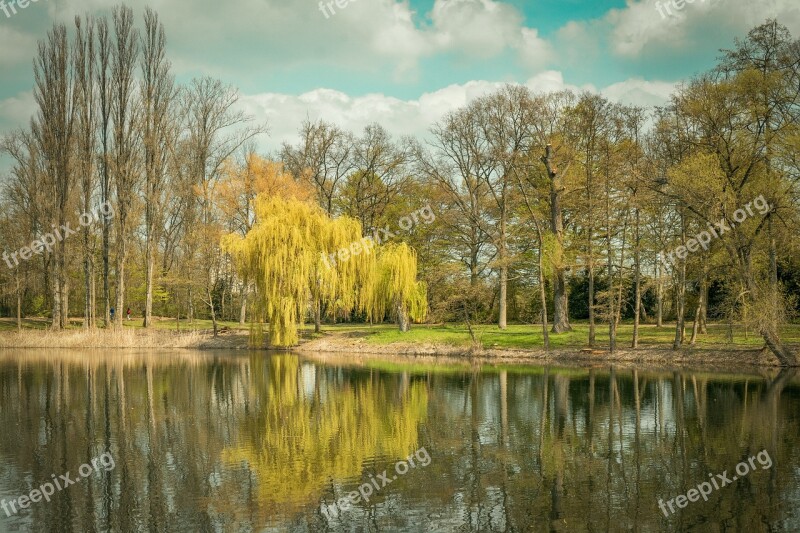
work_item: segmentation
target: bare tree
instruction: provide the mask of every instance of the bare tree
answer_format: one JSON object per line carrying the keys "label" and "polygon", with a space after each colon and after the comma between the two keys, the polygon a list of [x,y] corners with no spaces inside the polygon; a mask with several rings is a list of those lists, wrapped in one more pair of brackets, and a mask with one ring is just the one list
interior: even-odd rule
{"label": "bare tree", "polygon": [[348,174],[340,195],[341,210],[346,214],[361,221],[364,233],[372,233],[383,223],[389,207],[406,189],[411,180],[410,164],[415,150],[414,144],[408,139],[404,139],[399,142],[394,142],[388,132],[376,123],[365,128],[363,134],[355,140],[353,155],[353,171]]}
{"label": "bare tree", "polygon": [[200,211],[200,224],[187,226],[187,231],[193,232],[186,240],[187,260],[193,260],[196,249],[199,256],[204,274],[204,300],[210,311],[215,337],[217,333],[217,314],[212,293],[220,260],[219,229],[215,223],[213,199],[214,188],[219,178],[223,163],[248,140],[265,131],[265,127],[247,125],[252,119],[234,108],[239,96],[235,89],[211,78],[203,78],[193,81],[185,96],[188,129],[186,143],[186,153],[192,181],[196,187]]}
{"label": "bare tree", "polygon": [[480,132],[470,110],[466,108],[447,115],[442,122],[431,128],[434,138],[431,142],[431,152],[418,154],[417,159],[421,173],[442,191],[450,206],[449,212],[440,218],[447,229],[452,241],[453,252],[458,260],[465,265],[469,272],[470,286],[474,288],[486,267],[487,261],[485,249],[489,243],[482,219],[485,213],[488,191],[485,181],[478,178],[475,154]]}
{"label": "bare tree", "polygon": [[127,263],[131,216],[139,174],[137,166],[137,152],[138,144],[135,109],[136,101],[134,72],[139,52],[138,43],[138,31],[133,27],[134,19],[132,9],[125,7],[116,7],[113,12],[115,35],[112,51],[111,75],[112,81],[113,157],[112,174],[117,199],[116,226],[116,324],[121,327],[125,300],[125,275]]}
{"label": "bare tree", "polygon": [[155,12],[147,7],[144,17],[145,27],[142,42],[142,56],[141,65],[142,77],[140,90],[142,101],[142,136],[144,153],[145,203],[145,270],[146,296],[143,325],[146,329],[152,325],[153,290],[154,282],[155,259],[160,230],[163,226],[163,211],[165,199],[164,189],[170,146],[174,145],[177,132],[171,112],[175,94],[174,81],[170,73],[170,64],[166,58],[166,39],[164,29]]}
{"label": "bare tree", "polygon": [[[34,73],[35,77],[34,96],[38,106],[38,112],[31,125],[33,136],[36,140],[38,152],[42,157],[46,180],[45,187],[50,195],[44,211],[48,217],[46,224],[52,226],[54,231],[66,231],[67,216],[70,205],[70,197],[76,178],[72,163],[75,117],[75,100],[74,79],[71,67],[67,31],[65,25],[56,25],[48,34],[46,40],[39,42],[38,53],[34,63]],[[63,234],[52,247],[53,255],[51,280],[52,308],[52,328],[58,330],[68,326],[68,309],[67,240]]]}
{"label": "bare tree", "polygon": [[[112,88],[111,69],[112,46],[107,18],[100,18],[97,25],[98,57],[98,66],[96,74],[96,81],[98,93],[99,117],[99,132],[101,151],[99,158],[101,201],[108,206],[112,203],[110,161],[111,147],[111,118]],[[112,305],[110,279],[110,253],[111,219],[104,216],[102,223],[102,285],[104,309],[104,326],[108,328],[111,324],[110,312]]]}
{"label": "bare tree", "polygon": [[343,131],[333,124],[322,121],[314,123],[306,120],[301,127],[299,133],[302,141],[295,147],[285,142],[281,151],[281,158],[287,171],[297,179],[309,182],[316,189],[319,203],[326,211],[328,215],[334,215],[335,201],[346,178],[355,169],[354,152],[355,141],[352,135]]}
{"label": "bare tree", "polygon": [[[76,33],[74,63],[76,78],[76,144],[77,158],[76,165],[80,172],[82,195],[82,211],[88,214],[92,208],[92,198],[96,184],[95,173],[96,131],[97,124],[96,107],[97,96],[95,75],[97,60],[96,56],[94,20],[88,16],[85,22],[79,17],[75,17]],[[83,229],[84,317],[84,329],[96,328],[94,268],[92,241],[92,228],[88,226]]]}

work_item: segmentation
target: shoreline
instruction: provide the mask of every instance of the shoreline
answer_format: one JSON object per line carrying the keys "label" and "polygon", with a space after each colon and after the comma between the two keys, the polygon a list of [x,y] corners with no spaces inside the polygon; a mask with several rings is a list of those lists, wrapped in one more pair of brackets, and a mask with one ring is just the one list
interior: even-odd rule
{"label": "shoreline", "polygon": [[173,349],[255,351],[269,353],[297,353],[305,356],[328,355],[328,359],[336,359],[346,355],[349,359],[378,358],[397,360],[426,360],[430,362],[452,362],[477,364],[546,365],[594,366],[598,365],[643,366],[668,368],[743,369],[780,369],[779,360],[766,349],[722,347],[718,348],[690,347],[674,350],[670,346],[656,345],[641,345],[638,349],[623,348],[612,354],[603,349],[569,348],[560,347],[549,350],[517,348],[490,348],[472,349],[466,346],[428,342],[424,343],[396,342],[385,344],[369,343],[362,338],[327,332],[324,337],[315,339],[301,339],[300,345],[284,349],[249,347],[249,332],[240,330],[222,330],[215,339],[210,332],[202,330],[179,332],[164,330],[140,330],[128,329],[107,331],[100,329],[95,331],[73,330],[57,333],[34,330],[0,333],[0,350],[27,349]]}
{"label": "shoreline", "polygon": [[362,340],[327,334],[324,338],[307,341],[289,350],[304,354],[344,354],[361,357],[399,356],[403,358],[416,358],[470,362],[482,364],[527,364],[584,366],[609,365],[629,366],[644,365],[649,367],[723,369],[752,368],[781,369],[780,361],[770,352],[763,349],[735,348],[683,348],[677,351],[665,346],[641,346],[636,349],[619,349],[613,354],[601,349],[555,348],[548,351],[541,349],[503,348],[485,348],[474,350],[467,347],[432,343],[417,344],[413,343],[395,343],[383,345],[368,343]]}

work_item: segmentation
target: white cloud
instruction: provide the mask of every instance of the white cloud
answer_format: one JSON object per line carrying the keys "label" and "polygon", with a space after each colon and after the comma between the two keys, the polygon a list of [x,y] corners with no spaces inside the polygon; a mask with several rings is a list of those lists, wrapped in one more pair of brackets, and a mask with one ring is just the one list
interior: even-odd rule
{"label": "white cloud", "polygon": [[[193,0],[188,14],[186,3],[143,0],[127,0],[139,19],[146,5],[151,5],[162,19],[169,41],[170,57],[178,74],[201,74],[227,78],[240,72],[279,67],[328,68],[333,65],[352,71],[388,72],[398,81],[415,81],[420,61],[437,54],[448,53],[471,60],[493,58],[509,52],[530,72],[545,65],[554,56],[551,47],[534,28],[525,27],[522,14],[509,3],[496,0],[435,0],[430,13],[416,13],[407,0],[350,0],[343,9],[333,4],[333,15],[324,0],[326,17],[316,0],[289,2],[285,0],[237,0],[233,2],[219,2],[215,0]],[[109,4],[101,0],[65,0],[48,8],[50,19],[71,25],[75,13],[109,12]]]}
{"label": "white cloud", "polygon": [[509,50],[516,54],[523,66],[529,69],[539,68],[547,63],[553,56],[553,52],[548,42],[539,37],[537,29],[525,27],[521,13],[511,5],[493,0],[436,0],[430,16],[434,25],[428,31],[432,45],[432,52],[458,52],[472,58],[488,58],[495,57]]}
{"label": "white cloud", "polygon": [[621,56],[633,57],[663,49],[687,50],[703,40],[709,32],[722,32],[727,35],[742,35],[752,28],[770,18],[776,18],[796,35],[800,29],[800,8],[796,0],[702,0],[686,1],[682,9],[676,9],[672,0],[627,0],[625,9],[611,10],[604,19],[612,26],[610,37],[613,52]]}
{"label": "white cloud", "polygon": [[577,93],[584,91],[596,91],[595,87],[589,84],[580,87],[565,83],[562,72],[557,71],[546,71],[538,74],[527,80],[524,85],[525,85],[534,92],[554,92],[567,89]]}
{"label": "white cloud", "polygon": [[431,33],[432,40],[436,47],[442,50],[457,50],[479,58],[487,58],[500,54],[508,47],[516,46],[521,36],[522,17],[514,7],[491,0],[436,0],[431,15],[433,26]]}
{"label": "white cloud", "polygon": [[522,64],[530,70],[538,68],[548,63],[554,56],[554,52],[549,42],[539,37],[537,30],[528,28],[522,28],[521,33],[521,40],[518,46],[519,54]]}
{"label": "white cloud", "polygon": [[[297,143],[297,129],[305,119],[331,121],[345,130],[359,134],[367,124],[378,122],[395,136],[410,135],[420,139],[428,138],[430,126],[444,117],[446,113],[458,109],[477,97],[493,92],[502,87],[504,83],[476,80],[461,84],[454,84],[435,91],[423,94],[417,99],[404,100],[377,93],[354,97],[338,91],[327,89],[319,89],[296,96],[273,93],[245,95],[240,99],[240,107],[259,121],[269,121],[270,137],[262,139],[262,150],[275,152],[283,142]],[[578,92],[585,91],[600,92],[611,100],[645,106],[666,103],[674,84],[665,82],[651,82],[639,79],[633,79],[618,83],[599,91],[591,85],[577,86],[566,83],[561,73],[556,71],[546,71],[527,80],[524,85],[536,92],[544,92],[568,89]]]}
{"label": "white cloud", "polygon": [[[36,50],[36,39],[30,34],[22,32],[4,22],[0,27],[0,51],[0,67],[7,68],[30,62]],[[5,15],[0,12],[0,18],[5,18]]]}
{"label": "white cloud", "polygon": [[37,105],[33,95],[32,91],[26,91],[0,101],[0,134],[7,133],[13,129],[22,126],[26,126],[37,109]]}
{"label": "white cloud", "polygon": [[600,92],[609,99],[616,102],[644,107],[663,105],[667,103],[677,87],[677,83],[672,83],[660,81],[647,81],[636,78],[617,83],[608,86]]}

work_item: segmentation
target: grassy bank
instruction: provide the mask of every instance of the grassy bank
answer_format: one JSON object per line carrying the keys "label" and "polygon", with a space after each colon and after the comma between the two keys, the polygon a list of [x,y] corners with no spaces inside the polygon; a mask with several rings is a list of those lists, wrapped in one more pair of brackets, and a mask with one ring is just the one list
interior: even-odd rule
{"label": "grassy bank", "polygon": [[[469,353],[487,357],[525,359],[542,361],[559,359],[570,363],[590,356],[594,360],[683,364],[691,362],[773,365],[776,360],[766,352],[759,352],[765,344],[759,336],[741,326],[730,327],[726,324],[709,324],[707,334],[699,334],[694,347],[687,344],[678,352],[671,351],[674,335],[674,324],[665,324],[661,329],[651,324],[640,325],[640,344],[638,350],[630,350],[633,324],[621,323],[618,330],[618,352],[612,356],[606,353],[608,342],[607,325],[597,327],[595,348],[588,351],[588,322],[575,321],[571,332],[550,335],[551,352],[544,352],[541,326],[515,324],[502,331],[493,325],[480,325],[473,327],[477,345],[473,345],[467,327],[458,324],[414,325],[410,332],[402,333],[392,324],[371,326],[362,324],[325,325],[321,334],[314,334],[311,325],[303,329],[300,350],[306,352],[353,354],[366,353],[459,356]],[[125,321],[121,329],[83,331],[78,320],[63,332],[48,332],[45,319],[27,319],[22,333],[16,333],[16,323],[10,319],[0,319],[0,348],[136,348],[153,349],[176,348],[211,349],[249,349],[249,327],[230,322],[219,322],[220,336],[213,338],[211,322],[206,320],[182,321],[178,330],[175,320],[158,320],[150,330],[142,329],[140,320]],[[789,345],[800,346],[800,325],[792,324],[782,329],[783,340]]]}
{"label": "grassy bank", "polygon": [[[410,332],[402,333],[393,325],[366,326],[340,325],[323,327],[323,332],[358,339],[370,345],[387,345],[398,343],[438,344],[459,347],[469,347],[472,343],[467,329],[464,325],[445,324],[441,325],[414,325]],[[477,342],[484,349],[541,349],[544,345],[541,325],[509,325],[505,331],[493,325],[480,325],[473,327]],[[764,345],[762,338],[754,332],[736,325],[731,329],[727,324],[709,324],[707,334],[698,334],[695,347],[710,349],[758,349]],[[588,323],[584,321],[572,322],[573,331],[549,335],[552,348],[584,349],[588,347]],[[640,325],[639,341],[640,347],[671,347],[674,340],[675,324],[671,323],[659,328],[651,324]],[[633,336],[633,324],[621,323],[617,332],[617,346],[621,349],[629,347]],[[782,339],[789,344],[800,344],[800,324],[791,324],[782,329]],[[608,347],[608,326],[600,323],[596,329],[596,348],[601,349]],[[687,344],[691,334],[691,330],[686,331]]]}

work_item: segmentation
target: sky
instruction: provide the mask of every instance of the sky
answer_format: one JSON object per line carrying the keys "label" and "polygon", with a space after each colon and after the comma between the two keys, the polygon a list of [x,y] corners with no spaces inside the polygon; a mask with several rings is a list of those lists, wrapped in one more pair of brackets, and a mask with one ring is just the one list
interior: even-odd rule
{"label": "sky", "polygon": [[[597,92],[622,103],[646,106],[665,103],[675,86],[714,65],[720,49],[729,48],[751,28],[774,17],[800,38],[800,2],[793,0],[660,0],[337,0],[226,0],[163,0],[147,2],[129,1],[140,24],[145,6],[155,8],[165,26],[172,69],[179,83],[201,76],[214,76],[240,90],[239,108],[270,129],[258,142],[262,152],[273,153],[285,142],[295,142],[302,121],[324,119],[358,134],[369,123],[378,122],[393,134],[425,138],[431,126],[448,112],[507,83],[524,84],[537,91],[570,89]],[[106,0],[39,0],[6,15],[0,2],[0,135],[27,125],[34,111],[32,62],[37,43],[55,22],[71,25],[75,14],[108,14],[113,3]]]}

